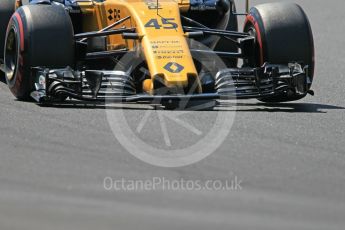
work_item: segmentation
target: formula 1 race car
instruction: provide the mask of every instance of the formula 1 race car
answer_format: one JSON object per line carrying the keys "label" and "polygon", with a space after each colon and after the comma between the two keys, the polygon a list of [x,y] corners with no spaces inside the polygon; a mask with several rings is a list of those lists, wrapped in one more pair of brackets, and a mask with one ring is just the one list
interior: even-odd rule
{"label": "formula 1 race car", "polygon": [[[255,98],[265,102],[280,102],[298,100],[309,94],[313,95],[311,88],[314,72],[314,48],[312,31],[307,17],[301,7],[295,4],[283,2],[264,4],[254,7],[247,13],[237,13],[234,0],[34,0],[28,2],[24,0],[0,0],[0,58],[3,72],[10,90],[19,100],[27,100],[33,98],[40,103],[54,103],[69,99],[86,101],[147,102],[155,101],[164,104],[188,100],[244,99]],[[243,32],[239,32],[237,18],[242,15],[246,17]]]}

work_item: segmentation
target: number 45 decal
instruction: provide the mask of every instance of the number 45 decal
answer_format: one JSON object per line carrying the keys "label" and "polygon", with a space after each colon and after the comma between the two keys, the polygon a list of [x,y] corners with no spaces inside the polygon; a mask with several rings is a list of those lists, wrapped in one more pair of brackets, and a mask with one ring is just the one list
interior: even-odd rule
{"label": "number 45 decal", "polygon": [[152,19],[148,21],[145,25],[145,27],[152,27],[156,29],[162,29],[160,28],[167,29],[174,29],[178,28],[178,24],[173,21],[176,19],[172,18],[161,18],[162,25],[160,25],[157,19]]}

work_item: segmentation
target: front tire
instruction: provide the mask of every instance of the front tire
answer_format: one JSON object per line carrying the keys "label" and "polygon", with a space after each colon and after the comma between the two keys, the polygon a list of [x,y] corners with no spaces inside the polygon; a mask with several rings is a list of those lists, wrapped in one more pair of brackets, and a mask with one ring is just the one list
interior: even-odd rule
{"label": "front tire", "polygon": [[39,66],[49,68],[61,68],[74,65],[74,37],[73,27],[68,13],[61,6],[41,5],[29,5],[19,8],[13,15],[8,26],[6,37],[4,62],[5,66],[5,73],[8,86],[15,97],[21,100],[29,100],[30,94],[34,89],[35,78],[31,73],[33,67]]}
{"label": "front tire", "polygon": [[[244,31],[253,35],[256,39],[256,48],[254,57],[250,58],[246,64],[252,67],[258,67],[267,62],[271,64],[282,64],[286,65],[292,62],[297,62],[309,67],[308,75],[309,75],[311,81],[313,80],[315,63],[314,58],[314,45],[311,27],[308,19],[304,11],[298,4],[280,2],[276,3],[263,4],[252,8],[249,15],[247,16],[244,28]],[[262,98],[259,100],[265,102],[282,102],[298,100],[306,96],[307,95],[300,95],[290,92],[285,92],[278,95]],[[310,90],[311,84],[308,87]]]}

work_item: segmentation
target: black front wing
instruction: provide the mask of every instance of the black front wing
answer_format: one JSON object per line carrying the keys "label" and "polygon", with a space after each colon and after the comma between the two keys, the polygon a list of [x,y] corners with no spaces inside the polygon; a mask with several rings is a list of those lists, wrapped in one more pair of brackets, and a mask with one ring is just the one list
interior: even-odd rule
{"label": "black front wing", "polygon": [[243,68],[225,69],[218,72],[213,78],[212,86],[214,91],[200,94],[157,94],[153,95],[142,93],[136,93],[136,89],[135,82],[130,75],[122,71],[103,71],[97,70],[75,71],[70,68],[50,70],[43,68],[34,68],[33,73],[36,78],[35,89],[30,95],[39,103],[52,103],[59,102],[67,98],[85,101],[131,102],[146,102],[159,103],[195,100],[224,100],[260,98],[271,97],[276,95],[291,94],[302,96],[313,92],[309,90],[311,82],[308,75],[308,66],[303,67],[295,62],[288,65],[276,65],[266,64],[259,68]]}

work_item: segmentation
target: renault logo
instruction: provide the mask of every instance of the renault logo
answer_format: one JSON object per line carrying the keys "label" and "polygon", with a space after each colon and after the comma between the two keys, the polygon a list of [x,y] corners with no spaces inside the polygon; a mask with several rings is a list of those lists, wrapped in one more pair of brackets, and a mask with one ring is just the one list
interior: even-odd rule
{"label": "renault logo", "polygon": [[175,62],[171,62],[167,63],[164,67],[164,69],[172,73],[180,73],[184,68],[183,66]]}

